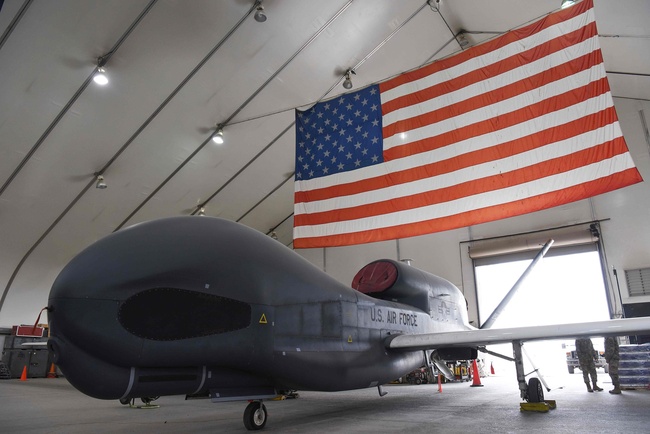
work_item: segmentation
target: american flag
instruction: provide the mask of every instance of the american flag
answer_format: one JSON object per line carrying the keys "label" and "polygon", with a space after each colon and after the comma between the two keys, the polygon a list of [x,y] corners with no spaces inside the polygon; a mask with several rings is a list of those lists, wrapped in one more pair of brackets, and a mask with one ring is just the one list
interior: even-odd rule
{"label": "american flag", "polygon": [[473,225],[528,213],[583,199],[643,181],[630,156],[618,122],[598,42],[592,0],[585,0],[575,6],[553,13],[534,23],[447,58],[373,86],[320,103],[305,111],[296,111],[296,151],[294,248],[350,245],[414,236]]}

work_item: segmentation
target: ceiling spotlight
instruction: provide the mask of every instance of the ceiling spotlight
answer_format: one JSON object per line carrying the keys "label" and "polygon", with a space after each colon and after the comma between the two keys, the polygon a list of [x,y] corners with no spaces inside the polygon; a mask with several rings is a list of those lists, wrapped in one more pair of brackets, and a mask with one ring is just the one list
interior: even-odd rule
{"label": "ceiling spotlight", "polygon": [[351,89],[353,86],[350,74],[352,74],[356,75],[355,71],[351,69],[348,69],[345,73],[344,75],[345,79],[343,83],[343,87],[346,89]]}
{"label": "ceiling spotlight", "polygon": [[569,7],[573,5],[578,1],[576,0],[562,0],[561,7],[563,9]]}
{"label": "ceiling spotlight", "polygon": [[94,82],[98,84],[99,85],[103,86],[107,84],[109,80],[106,74],[106,71],[104,67],[98,67],[98,68],[93,78]]}
{"label": "ceiling spotlight", "polygon": [[205,209],[202,207],[201,207],[198,212],[197,215],[200,216],[205,216]]}
{"label": "ceiling spotlight", "polygon": [[102,175],[99,175],[95,178],[97,179],[96,186],[94,186],[98,189],[105,189],[107,188],[107,184],[105,183],[104,178]]}
{"label": "ceiling spotlight", "polygon": [[212,138],[212,139],[216,144],[220,145],[224,143],[223,132],[222,128],[218,128],[214,134]]}
{"label": "ceiling spotlight", "polygon": [[101,56],[97,58],[97,69],[94,76],[93,75],[93,80],[99,85],[103,86],[108,84],[108,78],[106,74],[106,71],[104,67],[107,61],[107,56]]}
{"label": "ceiling spotlight", "polygon": [[276,232],[274,231],[272,231],[269,235],[272,239],[277,240],[278,240],[278,237]]}
{"label": "ceiling spotlight", "polygon": [[257,6],[256,11],[254,15],[254,19],[258,22],[264,22],[268,19],[264,12],[264,8],[260,2]]}
{"label": "ceiling spotlight", "polygon": [[470,42],[467,37],[465,32],[462,30],[456,35],[456,39],[461,48],[461,49],[465,49],[470,43]]}

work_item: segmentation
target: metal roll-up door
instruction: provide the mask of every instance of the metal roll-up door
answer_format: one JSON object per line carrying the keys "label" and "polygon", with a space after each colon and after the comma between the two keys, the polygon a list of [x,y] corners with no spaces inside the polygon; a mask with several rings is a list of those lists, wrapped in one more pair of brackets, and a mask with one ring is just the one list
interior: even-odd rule
{"label": "metal roll-up door", "polygon": [[533,259],[549,239],[554,239],[554,244],[545,256],[556,256],[597,250],[599,238],[591,231],[589,224],[582,226],[575,226],[532,233],[509,236],[483,240],[473,241],[469,248],[469,255],[474,262],[475,266],[488,265],[488,264],[528,259]]}

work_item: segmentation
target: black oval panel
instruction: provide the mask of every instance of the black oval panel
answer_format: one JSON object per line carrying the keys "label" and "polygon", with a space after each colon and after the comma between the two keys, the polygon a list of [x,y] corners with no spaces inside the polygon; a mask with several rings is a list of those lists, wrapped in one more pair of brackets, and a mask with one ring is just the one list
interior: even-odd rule
{"label": "black oval panel", "polygon": [[224,297],[187,290],[171,288],[155,288],[142,291],[125,300],[120,307],[118,318],[123,327],[132,334],[146,339],[166,341],[199,337],[228,332],[245,328],[250,325],[251,309],[249,304]]}

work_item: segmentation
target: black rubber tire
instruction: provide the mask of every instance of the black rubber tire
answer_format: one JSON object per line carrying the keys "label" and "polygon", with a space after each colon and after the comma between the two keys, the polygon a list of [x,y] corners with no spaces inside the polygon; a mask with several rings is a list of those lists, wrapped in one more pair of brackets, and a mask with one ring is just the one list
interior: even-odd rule
{"label": "black rubber tire", "polygon": [[120,398],[119,401],[122,405],[129,405],[131,401],[131,399],[129,398]]}
{"label": "black rubber tire", "polygon": [[244,412],[243,420],[245,427],[249,430],[261,430],[265,425],[267,421],[267,413],[266,408],[262,402],[258,401],[253,402],[249,403]]}
{"label": "black rubber tire", "polygon": [[538,378],[534,377],[529,380],[528,385],[528,402],[536,403],[540,402],[544,402],[544,393],[543,388],[541,382]]}
{"label": "black rubber tire", "polygon": [[572,366],[568,366],[568,370],[569,374],[574,374],[575,368]]}
{"label": "black rubber tire", "polygon": [[156,400],[160,397],[158,396],[154,396],[156,397],[141,397],[141,401],[145,404],[147,405]]}

